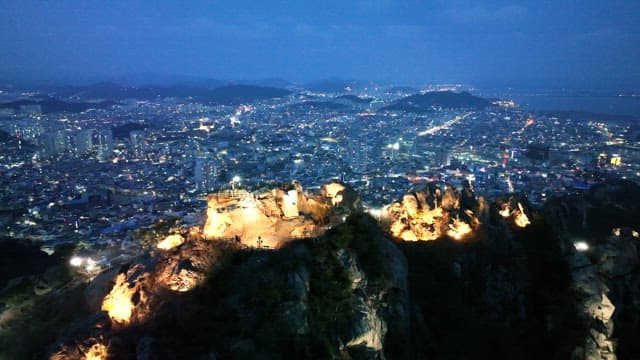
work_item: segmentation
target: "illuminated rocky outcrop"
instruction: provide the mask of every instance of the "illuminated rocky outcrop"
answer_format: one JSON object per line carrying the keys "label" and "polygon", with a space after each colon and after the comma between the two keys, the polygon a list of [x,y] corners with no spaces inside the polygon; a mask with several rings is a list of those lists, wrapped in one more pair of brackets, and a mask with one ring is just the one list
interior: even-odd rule
{"label": "illuminated rocky outcrop", "polygon": [[228,226],[232,224],[232,220],[227,212],[220,212],[218,209],[221,205],[220,197],[213,194],[208,196],[207,218],[204,227],[204,232],[205,238],[210,239],[223,237]]}
{"label": "illuminated rocky outcrop", "polygon": [[294,181],[290,184],[286,184],[270,189],[261,189],[251,193],[244,190],[228,190],[210,194],[207,199],[208,205],[204,234],[207,239],[235,239],[248,246],[257,246],[274,248],[291,239],[318,235],[323,225],[339,222],[337,213],[346,214],[358,208],[360,199],[351,188],[344,184],[335,182],[323,186],[320,194],[305,194],[300,183]]}
{"label": "illuminated rocky outcrop", "polygon": [[169,235],[163,240],[156,245],[159,249],[165,250],[169,250],[179,246],[184,243],[184,238],[179,234],[172,234],[170,235]]}
{"label": "illuminated rocky outcrop", "polygon": [[[408,241],[414,241],[419,240],[426,241],[438,239],[445,234],[455,239],[459,240],[467,236],[473,231],[473,227],[480,223],[479,219],[474,216],[474,212],[469,209],[463,209],[458,195],[453,187],[444,185],[444,190],[434,186],[424,186],[404,195],[403,200],[393,203],[387,208],[385,216],[390,220],[390,232],[396,238]],[[480,207],[478,206],[472,210],[479,212]]]}
{"label": "illuminated rocky outcrop", "polygon": [[454,219],[452,223],[449,226],[449,230],[447,230],[447,235],[455,239],[456,240],[460,240],[472,232],[471,226],[467,223],[463,221],[458,219]]}
{"label": "illuminated rocky outcrop", "polygon": [[65,346],[59,351],[49,357],[49,360],[107,360],[109,357],[109,345],[105,343],[103,339],[97,339],[91,338],[85,340],[79,344]]}
{"label": "illuminated rocky outcrop", "polygon": [[345,190],[345,186],[343,184],[336,182],[331,183],[327,184],[322,187],[322,193],[324,197],[328,198],[333,206],[339,206],[343,199],[343,191]]}
{"label": "illuminated rocky outcrop", "polygon": [[125,326],[131,323],[138,323],[146,318],[150,312],[150,307],[149,290],[154,286],[152,263],[137,263],[132,266],[128,267],[125,272],[119,273],[114,280],[113,286],[109,292],[104,298],[101,306],[101,310],[107,312],[114,325],[121,326]]}
{"label": "illuminated rocky outcrop", "polygon": [[295,218],[299,216],[300,212],[298,208],[298,192],[294,189],[290,189],[285,192],[283,191],[281,195],[281,207],[284,219],[291,219]]}
{"label": "illuminated rocky outcrop", "polygon": [[92,345],[86,352],[83,360],[106,360],[108,357],[108,348],[106,345],[99,343],[95,343],[97,344]]}
{"label": "illuminated rocky outcrop", "polygon": [[508,203],[506,203],[502,205],[502,209],[498,211],[500,212],[499,213],[502,217],[507,218],[511,215],[511,211]]}
{"label": "illuminated rocky outcrop", "polygon": [[505,199],[499,198],[496,203],[497,210],[497,214],[501,217],[510,222],[517,227],[524,228],[531,224],[531,222],[524,207],[522,203],[522,199],[515,196],[511,196]]}
{"label": "illuminated rocky outcrop", "polygon": [[514,223],[519,227],[523,228],[529,225],[530,221],[521,203],[518,203],[518,209],[515,213]]}
{"label": "illuminated rocky outcrop", "polygon": [[359,195],[354,191],[352,187],[345,183],[335,180],[322,186],[320,190],[320,198],[323,202],[328,203],[335,207],[339,207],[348,211],[357,211],[361,207]]}
{"label": "illuminated rocky outcrop", "polygon": [[101,310],[106,311],[114,322],[125,324],[129,322],[135,305],[132,299],[135,292],[135,288],[130,288],[128,283],[126,281],[126,274],[119,274],[111,291],[104,299]]}

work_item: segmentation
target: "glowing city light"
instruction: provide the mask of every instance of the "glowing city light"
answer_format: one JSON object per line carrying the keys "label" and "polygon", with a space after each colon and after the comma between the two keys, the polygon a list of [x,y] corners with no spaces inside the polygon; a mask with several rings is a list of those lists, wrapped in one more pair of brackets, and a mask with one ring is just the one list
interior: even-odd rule
{"label": "glowing city light", "polygon": [[586,242],[582,241],[579,241],[574,243],[574,246],[577,251],[579,251],[583,252],[589,250],[589,246]]}
{"label": "glowing city light", "polygon": [[97,266],[97,262],[90,258],[88,258],[86,259],[85,270],[88,272],[92,272],[96,270],[98,268]]}
{"label": "glowing city light", "polygon": [[71,266],[76,267],[80,267],[84,263],[84,259],[80,257],[76,256],[74,256],[70,258],[69,263]]}

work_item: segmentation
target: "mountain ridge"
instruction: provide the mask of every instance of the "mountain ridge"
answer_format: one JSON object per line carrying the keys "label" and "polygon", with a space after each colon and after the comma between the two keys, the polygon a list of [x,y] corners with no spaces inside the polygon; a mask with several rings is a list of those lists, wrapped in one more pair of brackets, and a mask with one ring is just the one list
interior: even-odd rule
{"label": "mountain ridge", "polygon": [[390,105],[382,108],[381,111],[395,111],[421,113],[433,111],[434,108],[468,108],[479,109],[491,106],[491,102],[489,100],[475,96],[468,92],[462,92],[458,93],[450,91],[435,91],[411,95],[396,101]]}

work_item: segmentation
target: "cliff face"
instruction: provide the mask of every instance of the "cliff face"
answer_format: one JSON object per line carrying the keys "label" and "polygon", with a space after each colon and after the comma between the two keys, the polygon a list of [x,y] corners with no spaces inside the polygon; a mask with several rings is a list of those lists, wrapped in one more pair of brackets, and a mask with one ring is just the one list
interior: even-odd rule
{"label": "cliff face", "polygon": [[[389,232],[406,241],[401,245],[408,260],[413,354],[418,358],[560,358],[591,359],[636,358],[640,356],[633,334],[639,333],[638,240],[640,192],[633,182],[605,183],[582,196],[551,200],[539,213],[531,214],[525,199],[514,196],[498,198],[490,204],[467,194],[450,189],[430,188],[413,191],[389,208]],[[452,230],[457,226],[455,218],[470,225],[463,237]]]}
{"label": "cliff face", "polygon": [[581,343],[575,349],[574,358],[612,359],[617,356],[622,359],[640,358],[640,346],[634,336],[640,332],[640,261],[638,250],[640,243],[640,187],[633,183],[624,181],[615,181],[598,185],[584,196],[561,199],[549,202],[544,209],[545,215],[552,223],[555,230],[559,235],[564,254],[567,258],[571,268],[573,290],[576,294],[576,307],[588,332]]}
{"label": "cliff face", "polygon": [[83,293],[90,314],[102,311],[104,315],[83,317],[67,327],[55,343],[63,345],[51,349],[52,359],[73,359],[86,357],[93,352],[104,352],[111,358],[169,358],[177,356],[195,358],[204,356],[228,358],[337,358],[344,357],[380,359],[404,352],[410,326],[406,260],[398,247],[379,230],[375,221],[367,215],[357,214],[317,239],[292,241],[275,251],[247,249],[234,242],[210,241],[186,237],[181,245],[167,251],[154,252],[120,268],[97,277]]}
{"label": "cliff face", "polygon": [[462,241],[447,237],[425,242],[405,242],[402,246],[409,263],[409,286],[412,306],[411,321],[413,358],[456,359],[488,358],[505,359],[568,358],[583,333],[574,308],[569,288],[570,274],[549,226],[536,222],[523,229],[499,217],[494,225],[482,225]]}

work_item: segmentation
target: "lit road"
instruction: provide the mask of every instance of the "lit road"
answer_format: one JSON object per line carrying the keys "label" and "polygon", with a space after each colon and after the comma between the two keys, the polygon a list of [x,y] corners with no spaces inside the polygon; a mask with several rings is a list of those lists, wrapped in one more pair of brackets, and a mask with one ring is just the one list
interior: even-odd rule
{"label": "lit road", "polygon": [[448,128],[457,123],[463,120],[470,115],[474,113],[472,112],[468,112],[463,115],[454,117],[454,118],[447,121],[442,124],[428,129],[419,133],[418,132],[418,136],[432,135],[443,129],[444,129]]}

